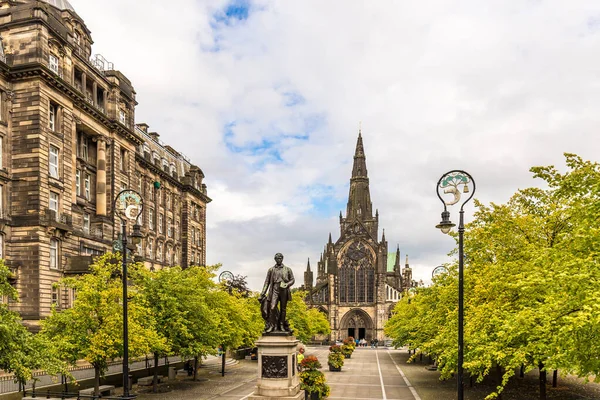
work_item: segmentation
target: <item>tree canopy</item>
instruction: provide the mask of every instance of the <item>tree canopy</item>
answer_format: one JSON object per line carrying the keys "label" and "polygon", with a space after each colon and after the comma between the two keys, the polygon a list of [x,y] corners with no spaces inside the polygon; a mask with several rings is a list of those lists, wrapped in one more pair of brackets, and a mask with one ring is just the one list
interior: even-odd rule
{"label": "tree canopy", "polygon": [[[567,172],[561,173],[553,166],[531,168],[534,177],[543,180],[545,188],[533,187],[520,190],[505,204],[484,204],[477,202],[474,220],[466,226],[464,246],[465,260],[465,369],[482,380],[494,366],[504,371],[500,392],[519,366],[524,365],[526,370],[535,368],[558,369],[600,381],[600,361],[596,356],[600,346],[597,340],[600,330],[600,278],[599,257],[600,165],[565,153]],[[435,355],[444,378],[457,371],[457,266],[452,264],[448,273],[435,277],[432,286],[419,289],[414,297],[400,301],[386,327],[386,332],[397,345],[405,345]]]}

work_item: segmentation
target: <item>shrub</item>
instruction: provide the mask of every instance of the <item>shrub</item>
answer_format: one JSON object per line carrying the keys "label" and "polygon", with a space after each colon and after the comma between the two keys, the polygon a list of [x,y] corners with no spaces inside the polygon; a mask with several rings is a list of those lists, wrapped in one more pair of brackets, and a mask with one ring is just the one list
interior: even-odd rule
{"label": "shrub", "polygon": [[345,357],[344,358],[344,354],[340,351],[330,351],[328,358],[328,365],[329,365],[334,368],[340,368],[343,366]]}
{"label": "shrub", "polygon": [[321,368],[321,365],[316,356],[307,356],[302,360],[301,364],[303,371],[298,375],[301,383],[301,389],[309,393],[317,393],[320,399],[321,398],[329,396],[330,392],[330,387],[326,384],[325,375],[317,368]]}

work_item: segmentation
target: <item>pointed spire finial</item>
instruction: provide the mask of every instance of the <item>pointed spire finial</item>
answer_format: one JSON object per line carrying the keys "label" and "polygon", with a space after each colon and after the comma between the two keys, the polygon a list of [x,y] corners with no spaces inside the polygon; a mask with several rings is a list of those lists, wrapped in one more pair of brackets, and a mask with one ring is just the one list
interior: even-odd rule
{"label": "pointed spire finial", "polygon": [[329,234],[329,242],[327,243],[332,244],[332,240],[331,231]]}
{"label": "pointed spire finial", "polygon": [[359,121],[359,136],[361,135],[362,125],[362,121]]}
{"label": "pointed spire finial", "polygon": [[396,254],[395,263],[394,268],[395,270],[400,268],[400,252],[399,245],[398,243]]}
{"label": "pointed spire finial", "polygon": [[405,265],[408,266],[409,264],[408,255],[407,253],[406,258]]}
{"label": "pointed spire finial", "polygon": [[307,267],[307,272],[310,272],[311,271],[310,264],[310,258],[308,258]]}
{"label": "pointed spire finial", "polygon": [[385,236],[385,229],[383,229],[382,240],[382,242],[385,242],[386,241]]}

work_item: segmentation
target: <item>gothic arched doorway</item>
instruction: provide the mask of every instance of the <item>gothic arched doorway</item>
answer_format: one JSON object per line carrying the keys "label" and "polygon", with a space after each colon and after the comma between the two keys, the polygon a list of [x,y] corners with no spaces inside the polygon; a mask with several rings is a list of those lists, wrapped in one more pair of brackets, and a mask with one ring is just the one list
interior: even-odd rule
{"label": "gothic arched doorway", "polygon": [[365,339],[369,342],[373,337],[373,323],[371,318],[364,310],[356,308],[358,309],[352,309],[343,316],[340,323],[340,331],[341,339],[351,336],[356,339]]}

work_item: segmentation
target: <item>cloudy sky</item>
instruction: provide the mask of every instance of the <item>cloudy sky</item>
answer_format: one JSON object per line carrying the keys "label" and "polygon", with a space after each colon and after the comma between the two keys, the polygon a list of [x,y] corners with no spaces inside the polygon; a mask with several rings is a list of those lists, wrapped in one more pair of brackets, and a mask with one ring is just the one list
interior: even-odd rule
{"label": "cloudy sky", "polygon": [[[441,204],[435,193],[435,183],[444,172],[457,168],[468,170],[477,182],[476,198],[485,202],[505,202],[517,189],[538,184],[528,171],[531,166],[553,164],[562,169],[564,152],[574,152],[586,159],[598,160],[600,111],[600,1],[375,1],[316,1],[70,0],[93,34],[93,53],[100,53],[131,79],[137,92],[136,122],[144,122],[203,169],[212,203],[208,204],[207,262],[219,263],[235,274],[247,275],[251,287],[258,290],[275,253],[283,252],[300,285],[308,256],[315,264],[331,231],[335,241],[339,236],[338,211],[345,210],[358,124],[361,120],[373,205],[380,213],[380,228],[384,228],[391,252],[399,244],[403,259],[407,253],[416,278],[428,279],[434,266],[446,261],[455,241],[433,228],[440,220]],[[472,217],[472,208],[467,208],[466,219]]]}

